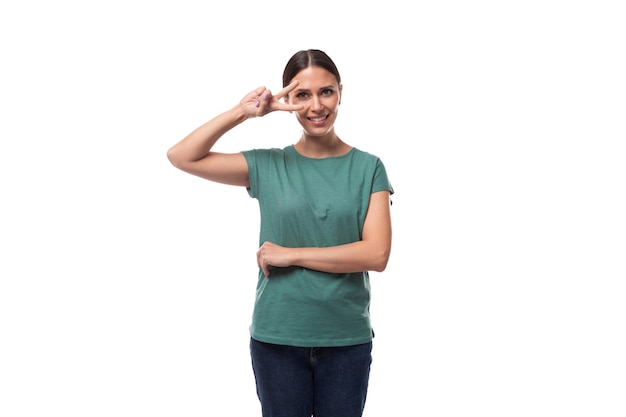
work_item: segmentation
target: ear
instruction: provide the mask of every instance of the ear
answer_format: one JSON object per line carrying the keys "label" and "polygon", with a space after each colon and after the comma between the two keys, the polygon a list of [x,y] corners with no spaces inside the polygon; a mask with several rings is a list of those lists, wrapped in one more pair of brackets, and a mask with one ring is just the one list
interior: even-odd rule
{"label": "ear", "polygon": [[342,90],[343,87],[341,83],[339,86],[339,100],[338,104],[340,105],[341,104]]}

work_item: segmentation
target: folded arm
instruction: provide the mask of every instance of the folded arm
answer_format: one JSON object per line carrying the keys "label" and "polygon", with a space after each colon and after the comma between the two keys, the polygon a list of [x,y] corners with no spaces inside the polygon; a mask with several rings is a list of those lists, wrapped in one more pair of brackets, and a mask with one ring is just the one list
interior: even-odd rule
{"label": "folded arm", "polygon": [[332,273],[343,273],[367,271],[373,271],[382,272],[386,267],[390,255],[392,235],[390,212],[390,193],[386,191],[381,191],[372,194],[365,220],[362,239],[356,242],[330,247],[286,248],[267,241],[257,250],[257,262],[266,276],[270,276],[270,266],[280,267],[297,266]]}

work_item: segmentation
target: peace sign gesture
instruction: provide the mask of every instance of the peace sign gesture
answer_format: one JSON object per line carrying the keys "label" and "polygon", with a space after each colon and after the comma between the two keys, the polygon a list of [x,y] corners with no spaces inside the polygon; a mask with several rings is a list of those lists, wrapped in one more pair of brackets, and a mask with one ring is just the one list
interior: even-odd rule
{"label": "peace sign gesture", "polygon": [[287,86],[274,95],[269,90],[262,86],[257,88],[246,95],[240,102],[240,106],[247,118],[260,117],[274,111],[297,111],[303,109],[304,105],[290,105],[281,100],[299,84],[299,81],[295,80]]}

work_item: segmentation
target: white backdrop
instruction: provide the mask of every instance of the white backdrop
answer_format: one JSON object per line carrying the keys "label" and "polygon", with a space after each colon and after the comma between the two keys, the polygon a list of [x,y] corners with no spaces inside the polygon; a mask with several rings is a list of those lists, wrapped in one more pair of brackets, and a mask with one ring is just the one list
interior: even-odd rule
{"label": "white backdrop", "polygon": [[[615,1],[480,1],[314,3],[290,2],[113,1],[101,2],[3,2],[0,8],[0,135],[0,244],[0,414],[4,417],[61,415],[82,417],[260,415],[248,353],[248,329],[256,279],[257,205],[243,190],[211,183],[175,170],[165,158],[167,149],[204,121],[237,103],[244,94],[261,84],[278,91],[286,60],[299,49],[320,48],[332,55],[342,74],[345,89],[336,130],[346,142],[382,157],[396,191],[393,200],[394,247],[387,271],[372,274],[372,312],[376,335],[370,389],[365,416],[621,416],[626,415],[625,264],[625,214],[626,17]],[[291,144],[301,132],[293,114],[274,114],[244,123],[217,144],[224,151]]]}

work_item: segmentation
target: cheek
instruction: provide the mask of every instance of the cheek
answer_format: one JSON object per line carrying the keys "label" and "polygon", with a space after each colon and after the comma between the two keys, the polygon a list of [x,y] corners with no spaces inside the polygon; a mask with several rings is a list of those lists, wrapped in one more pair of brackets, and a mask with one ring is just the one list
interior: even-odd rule
{"label": "cheek", "polygon": [[336,102],[334,106],[333,108],[332,106],[332,112],[333,114],[337,114],[339,110],[339,102]]}
{"label": "cheek", "polygon": [[306,119],[306,114],[301,112],[294,112],[297,120],[302,124]]}
{"label": "cheek", "polygon": [[340,101],[340,99],[332,99],[327,102],[326,105],[329,109],[333,109],[334,112],[336,112],[338,107],[339,107]]}

